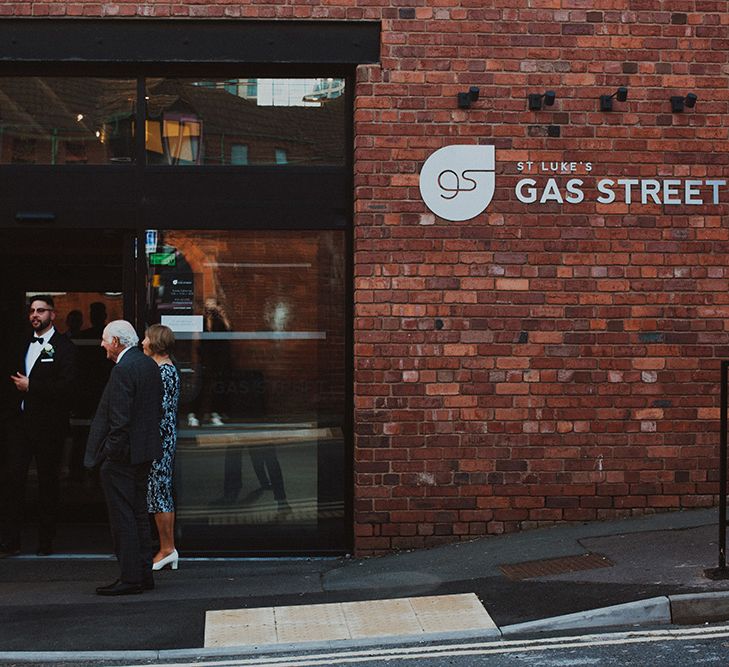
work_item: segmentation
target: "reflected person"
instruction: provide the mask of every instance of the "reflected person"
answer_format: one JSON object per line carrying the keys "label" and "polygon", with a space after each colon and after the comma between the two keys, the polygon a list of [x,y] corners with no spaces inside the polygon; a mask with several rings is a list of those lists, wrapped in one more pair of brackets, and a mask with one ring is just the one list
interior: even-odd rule
{"label": "reflected person", "polygon": [[149,474],[147,500],[148,512],[153,514],[159,536],[160,546],[158,553],[153,558],[152,570],[159,570],[168,565],[173,569],[177,569],[179,556],[174,543],[174,532],[175,510],[172,489],[177,434],[176,429],[176,422],[180,390],[180,378],[171,358],[174,348],[175,338],[171,329],[164,325],[154,324],[147,329],[142,344],[144,353],[155,361],[159,367],[163,387],[162,408],[162,416],[160,426],[163,450],[162,458],[154,460]]}
{"label": "reflected person", "polygon": [[[188,426],[196,427],[200,425],[200,419],[209,421],[211,426],[225,426],[221,415],[227,411],[227,387],[230,376],[231,362],[230,340],[225,339],[220,340],[202,340],[200,346],[200,358],[202,370],[202,384],[201,391],[193,411],[189,413],[187,418]],[[204,324],[204,331],[217,333],[232,331],[232,326],[224,308],[217,298],[210,298],[205,299]]]}
{"label": "reflected person", "polygon": [[79,336],[83,323],[83,315],[81,311],[77,309],[69,311],[66,318],[66,336],[72,339]]}
{"label": "reflected person", "polygon": [[[282,471],[277,455],[275,445],[252,445],[247,448],[253,470],[255,474],[259,485],[258,489],[253,490],[242,500],[243,504],[257,500],[266,490],[272,490],[279,510],[286,511],[290,509],[286,495]],[[225,451],[224,466],[223,495],[219,500],[214,501],[214,504],[234,504],[238,498],[243,485],[242,472],[242,447],[228,446]]]}
{"label": "reflected person", "polygon": [[79,408],[78,413],[81,418],[92,418],[114,365],[99,346],[103,333],[107,316],[106,305],[102,302],[92,302],[89,307],[91,326],[81,331],[77,337],[85,341],[94,341],[86,344],[82,343],[79,349],[80,383]]}
{"label": "reflected person", "polygon": [[90,327],[83,329],[73,338],[78,348],[78,372],[79,376],[78,389],[75,399],[74,412],[76,422],[72,429],[73,442],[69,464],[69,475],[72,482],[81,483],[90,479],[84,475],[83,459],[88,435],[88,426],[95,413],[100,398],[114,365],[107,357],[103,349],[99,346],[107,316],[106,305],[102,302],[92,302],[89,307]]}
{"label": "reflected person", "polygon": [[[74,421],[80,418],[83,408],[83,401],[81,397],[85,384],[83,380],[81,369],[82,363],[81,354],[77,349],[77,361],[78,381],[76,391],[72,402],[71,419],[72,417],[71,430],[72,441],[68,461],[68,477],[71,481],[81,483],[84,478],[83,460],[85,444],[85,433],[79,433],[82,429]],[[77,309],[73,309],[66,315],[66,330],[65,335],[71,340],[79,338],[83,324],[83,313]]]}
{"label": "reflected person", "polygon": [[89,316],[91,323],[90,327],[80,332],[80,337],[86,339],[100,340],[106,323],[107,315],[106,306],[104,302],[92,302],[89,307]]}

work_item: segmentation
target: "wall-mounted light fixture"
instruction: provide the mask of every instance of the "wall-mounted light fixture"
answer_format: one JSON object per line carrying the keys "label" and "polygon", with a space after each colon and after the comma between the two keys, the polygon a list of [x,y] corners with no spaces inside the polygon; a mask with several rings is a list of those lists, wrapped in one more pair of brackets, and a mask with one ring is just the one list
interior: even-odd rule
{"label": "wall-mounted light fixture", "polygon": [[528,94],[528,106],[529,110],[541,110],[543,105],[547,106],[551,106],[554,104],[556,97],[556,93],[553,91],[548,91],[543,94]]}
{"label": "wall-mounted light fixture", "polygon": [[479,99],[480,89],[475,86],[471,86],[467,92],[458,92],[458,107],[464,109],[470,108],[473,102],[477,101]]}
{"label": "wall-mounted light fixture", "polygon": [[684,107],[688,108],[692,108],[695,106],[697,99],[697,95],[689,92],[685,97],[677,96],[670,96],[671,108],[673,113],[679,113],[684,111]]}
{"label": "wall-mounted light fixture", "polygon": [[604,112],[608,112],[613,110],[613,98],[617,99],[620,102],[626,102],[628,95],[628,87],[619,87],[616,92],[611,95],[600,95],[600,110]]}

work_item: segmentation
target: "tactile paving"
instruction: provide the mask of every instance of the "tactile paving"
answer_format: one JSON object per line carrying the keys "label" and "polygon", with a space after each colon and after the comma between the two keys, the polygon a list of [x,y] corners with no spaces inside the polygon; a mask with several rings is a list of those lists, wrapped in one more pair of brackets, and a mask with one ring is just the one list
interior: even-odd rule
{"label": "tactile paving", "polygon": [[280,643],[288,643],[410,635],[463,630],[482,630],[486,633],[496,630],[496,626],[488,613],[474,594],[466,594],[407,598],[250,609],[210,611],[206,613],[205,647],[240,646]]}

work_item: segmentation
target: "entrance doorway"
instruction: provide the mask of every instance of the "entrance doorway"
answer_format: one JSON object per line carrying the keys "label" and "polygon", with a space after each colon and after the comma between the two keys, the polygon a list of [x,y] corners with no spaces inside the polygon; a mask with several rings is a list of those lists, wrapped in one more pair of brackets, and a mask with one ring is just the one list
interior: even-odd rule
{"label": "entrance doorway", "polygon": [[[133,309],[133,247],[126,232],[110,230],[67,230],[22,228],[0,230],[0,320],[3,324],[0,334],[0,349],[4,351],[16,347],[11,343],[28,335],[27,302],[33,294],[50,294],[54,298],[56,314],[54,325],[58,332],[66,334],[77,345],[79,381],[73,398],[71,420],[66,434],[60,474],[61,488],[58,532],[53,546],[57,553],[110,553],[111,547],[104,501],[97,475],[83,468],[83,456],[89,425],[112,366],[100,345],[101,332],[108,321],[129,316]],[[31,466],[25,510],[23,545],[35,545],[37,513],[37,484],[35,468]],[[14,361],[4,358],[2,368],[10,368]],[[0,378],[0,382],[10,382],[9,378]]]}
{"label": "entrance doorway", "polygon": [[[83,469],[83,455],[90,423],[112,367],[99,344],[104,324],[121,317],[134,323],[141,338],[145,326],[158,322],[171,327],[176,337],[175,361],[182,380],[175,474],[176,546],[185,555],[236,555],[338,552],[347,541],[346,486],[347,399],[346,238],[342,230],[315,230],[147,229],[142,232],[93,229],[52,229],[47,227],[0,229],[0,351],[28,335],[27,299],[36,294],[52,294],[56,312],[55,327],[78,346],[79,380],[62,458],[59,524],[53,550],[59,554],[107,554],[112,552],[104,499],[96,473]],[[36,544],[36,471],[30,469],[23,546]]]}

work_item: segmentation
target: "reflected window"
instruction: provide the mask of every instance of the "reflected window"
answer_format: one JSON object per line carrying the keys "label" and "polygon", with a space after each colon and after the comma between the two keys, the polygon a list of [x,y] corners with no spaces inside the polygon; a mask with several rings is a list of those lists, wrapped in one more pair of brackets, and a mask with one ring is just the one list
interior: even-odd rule
{"label": "reflected window", "polygon": [[[147,78],[144,82],[146,87],[145,158],[147,164],[163,166],[262,166],[273,165],[342,166],[346,164],[346,131],[348,116],[345,104],[345,81],[337,78],[301,79],[209,79]],[[135,158],[136,80],[83,77],[0,77],[0,164],[35,164],[44,165],[133,163]],[[245,146],[245,159],[240,155]]]}
{"label": "reflected window", "polygon": [[133,161],[134,134],[134,116],[136,105],[136,81],[132,79],[45,77],[0,77],[0,164],[95,164],[128,163]]}
{"label": "reflected window", "polygon": [[249,165],[248,156],[248,146],[244,144],[234,144],[231,148],[231,165]]}
{"label": "reflected window", "polygon": [[[343,79],[213,79],[199,80],[166,78],[162,79],[147,79],[146,159],[149,164],[174,166],[199,165],[316,165],[341,166],[345,164],[345,142],[346,116]],[[246,146],[246,161],[242,163],[240,155],[241,146]]]}
{"label": "reflected window", "polygon": [[288,160],[287,151],[284,149],[277,148],[275,151],[275,163],[280,165],[287,164]]}
{"label": "reflected window", "polygon": [[176,471],[177,523],[187,548],[214,551],[223,545],[230,549],[274,548],[277,543],[288,550],[302,541],[341,548],[346,543],[344,518],[345,448],[345,234],[340,231],[297,232],[150,230],[145,234],[148,269],[148,323],[160,322],[171,327],[177,336],[176,359],[181,378],[181,394]]}

